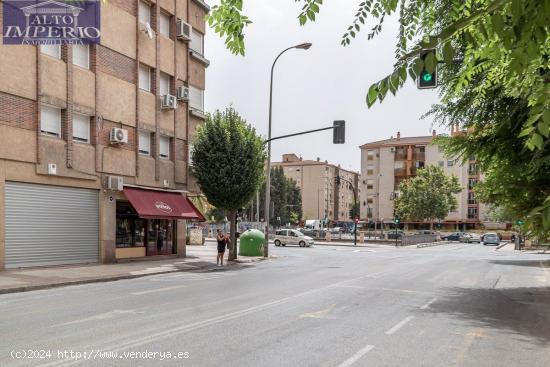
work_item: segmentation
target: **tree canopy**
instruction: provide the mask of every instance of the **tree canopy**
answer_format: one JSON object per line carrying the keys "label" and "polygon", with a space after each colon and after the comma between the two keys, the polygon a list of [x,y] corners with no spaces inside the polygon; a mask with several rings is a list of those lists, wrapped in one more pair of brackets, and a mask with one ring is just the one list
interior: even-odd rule
{"label": "tree canopy", "polygon": [[434,220],[438,219],[442,220],[452,211],[456,209],[457,205],[457,201],[455,194],[461,193],[462,189],[456,176],[446,176],[441,167],[429,165],[422,169],[419,169],[416,176],[401,182],[399,188],[399,196],[395,201],[395,215],[400,218],[405,220],[422,221],[429,221],[432,225]]}
{"label": "tree canopy", "polygon": [[[285,225],[288,223],[295,223],[301,219],[302,213],[302,207],[301,193],[300,189],[295,181],[285,176],[284,171],[282,167],[273,167],[271,170],[271,202],[273,206],[274,213],[270,217],[270,225]],[[261,199],[265,201],[265,186],[262,186],[260,194]],[[264,213],[264,208],[260,207],[260,217],[265,218]]]}
{"label": "tree canopy", "polygon": [[223,112],[217,111],[212,114],[208,114],[205,123],[199,126],[191,154],[192,166],[192,173],[209,202],[217,208],[228,211],[231,218],[232,253],[230,250],[230,258],[235,256],[236,230],[236,214],[238,209],[243,207],[250,201],[264,179],[264,163],[266,156],[264,142],[256,133],[255,129],[248,125],[233,108],[229,107]]}
{"label": "tree canopy", "polygon": [[[407,80],[414,81],[424,68],[429,72],[438,69],[441,104],[431,109],[438,122],[449,125],[459,124],[469,135],[453,137],[445,141],[449,151],[466,160],[474,151],[485,176],[484,183],[478,188],[480,198],[492,204],[504,203],[526,219],[526,224],[534,233],[550,233],[550,184],[547,179],[550,154],[550,0],[360,0],[349,8],[354,20],[344,32],[340,43],[346,47],[365,30],[367,39],[372,39],[382,31],[385,19],[392,15],[398,17],[399,29],[395,49],[395,63],[391,72],[380,81],[373,81],[366,94],[366,103],[370,107],[387,96],[388,92],[395,94]],[[226,39],[227,48],[236,54],[245,54],[244,31],[252,21],[243,14],[243,0],[222,0],[219,6],[214,7],[208,21],[214,30]],[[322,10],[323,0],[294,0],[304,5],[296,20],[302,25],[317,19]],[[420,57],[426,50],[435,50],[424,58]]]}

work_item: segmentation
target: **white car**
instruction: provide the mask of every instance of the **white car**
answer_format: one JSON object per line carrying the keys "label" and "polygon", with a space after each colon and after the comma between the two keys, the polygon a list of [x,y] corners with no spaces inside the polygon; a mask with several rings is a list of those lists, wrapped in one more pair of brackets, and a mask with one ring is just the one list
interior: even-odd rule
{"label": "white car", "polygon": [[312,237],[306,236],[301,232],[297,230],[291,229],[281,229],[276,231],[274,241],[275,246],[297,245],[301,247],[309,247],[315,243]]}

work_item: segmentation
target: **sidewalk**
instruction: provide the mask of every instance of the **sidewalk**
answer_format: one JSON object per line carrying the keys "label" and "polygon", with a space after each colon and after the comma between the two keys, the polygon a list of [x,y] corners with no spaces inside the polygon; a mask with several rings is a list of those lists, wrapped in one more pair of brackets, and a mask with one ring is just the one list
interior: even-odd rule
{"label": "sidewalk", "polygon": [[[187,258],[174,258],[159,260],[130,261],[121,263],[98,265],[80,265],[8,270],[0,272],[0,294],[20,292],[63,286],[136,278],[149,275],[187,271],[202,271],[210,269],[216,269],[216,248],[212,246],[187,246]],[[226,266],[237,267],[263,260],[263,257],[241,257],[235,262],[231,262]]]}

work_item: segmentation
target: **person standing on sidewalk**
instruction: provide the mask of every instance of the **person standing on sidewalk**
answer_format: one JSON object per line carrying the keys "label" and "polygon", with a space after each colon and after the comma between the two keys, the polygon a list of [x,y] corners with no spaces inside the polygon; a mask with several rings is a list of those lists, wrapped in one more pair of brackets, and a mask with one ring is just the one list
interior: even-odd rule
{"label": "person standing on sidewalk", "polygon": [[226,246],[226,237],[228,237],[224,235],[220,229],[217,229],[217,234],[216,238],[217,242],[217,252],[218,250],[217,258],[217,266],[223,266],[224,255]]}

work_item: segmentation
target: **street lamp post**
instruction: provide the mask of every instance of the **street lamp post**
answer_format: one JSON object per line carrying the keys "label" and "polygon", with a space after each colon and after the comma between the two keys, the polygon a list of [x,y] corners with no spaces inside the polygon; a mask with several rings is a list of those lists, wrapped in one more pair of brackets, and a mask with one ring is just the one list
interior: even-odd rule
{"label": "street lamp post", "polygon": [[287,48],[280,53],[275,59],[272,65],[271,70],[270,85],[269,114],[268,135],[267,158],[266,188],[265,193],[265,221],[266,225],[265,230],[264,257],[268,257],[269,231],[269,224],[270,220],[269,216],[270,202],[270,172],[271,166],[270,162],[271,158],[271,143],[272,111],[273,80],[274,70],[276,63],[281,56],[286,52],[292,49],[300,49],[307,50],[313,45],[310,43],[304,43]]}

